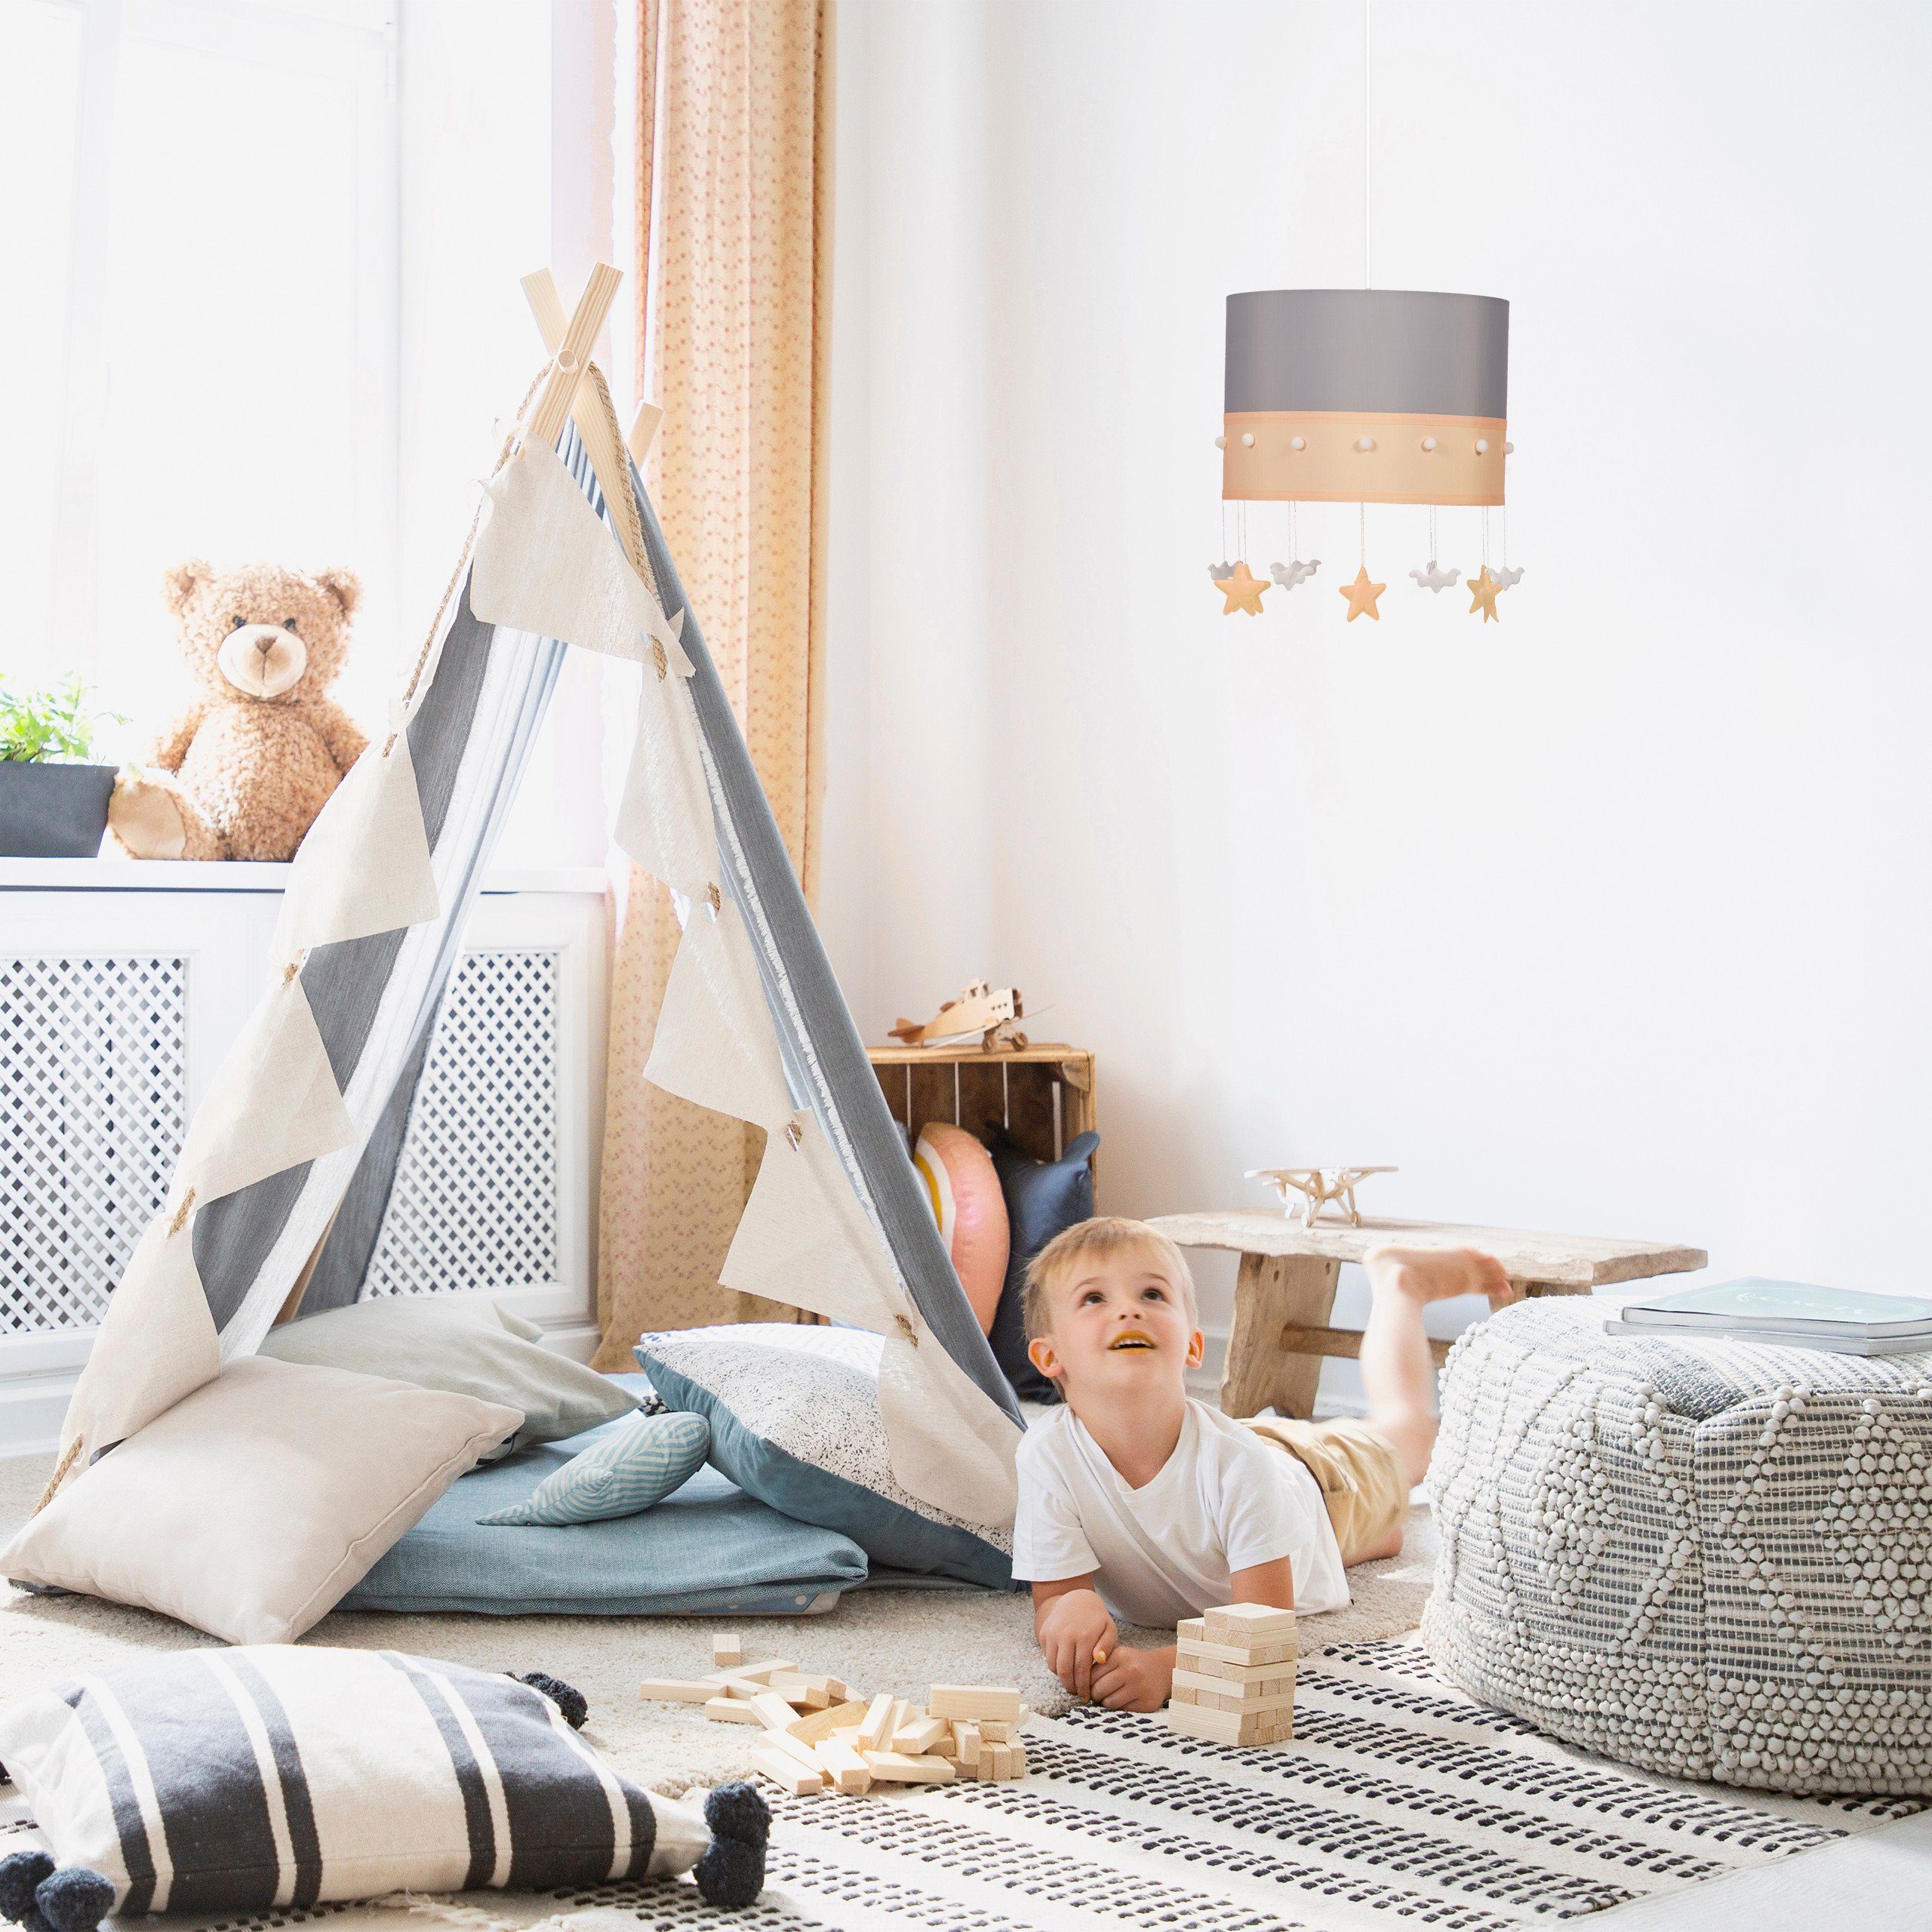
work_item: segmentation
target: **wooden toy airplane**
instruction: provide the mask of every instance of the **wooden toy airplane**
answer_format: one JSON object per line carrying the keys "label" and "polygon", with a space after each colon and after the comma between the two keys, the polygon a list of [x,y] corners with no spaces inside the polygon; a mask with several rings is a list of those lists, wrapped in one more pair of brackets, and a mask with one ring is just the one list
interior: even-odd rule
{"label": "wooden toy airplane", "polygon": [[991,989],[985,980],[972,982],[955,998],[943,1004],[933,1020],[922,1023],[901,1018],[891,1030],[892,1037],[909,1046],[950,1046],[961,1044],[976,1033],[981,1035],[981,1045],[989,1052],[1004,1045],[1023,1048],[1028,1042],[1014,1024],[1023,1014],[1022,997],[1018,988]]}
{"label": "wooden toy airplane", "polygon": [[1247,1171],[1244,1177],[1263,1180],[1277,1189],[1286,1217],[1309,1226],[1330,1202],[1339,1203],[1349,1226],[1361,1225],[1353,1190],[1361,1179],[1374,1174],[1398,1171],[1392,1166],[1355,1165]]}

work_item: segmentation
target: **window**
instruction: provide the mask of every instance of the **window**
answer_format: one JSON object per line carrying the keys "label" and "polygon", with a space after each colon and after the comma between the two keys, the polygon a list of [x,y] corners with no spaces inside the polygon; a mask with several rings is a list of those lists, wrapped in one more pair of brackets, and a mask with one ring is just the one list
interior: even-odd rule
{"label": "window", "polygon": [[340,696],[367,724],[379,718],[399,659],[412,657],[467,525],[495,420],[512,409],[542,351],[515,290],[518,275],[551,257],[549,0],[506,0],[481,11],[463,0],[0,0],[0,60],[8,103],[0,122],[0,234],[6,237],[0,365],[10,373],[15,460],[0,481],[0,555],[14,599],[0,648],[0,669],[26,682],[80,670],[131,724],[103,740],[106,755],[134,757],[189,693],[160,593],[165,568],[186,555],[355,569],[366,592]]}

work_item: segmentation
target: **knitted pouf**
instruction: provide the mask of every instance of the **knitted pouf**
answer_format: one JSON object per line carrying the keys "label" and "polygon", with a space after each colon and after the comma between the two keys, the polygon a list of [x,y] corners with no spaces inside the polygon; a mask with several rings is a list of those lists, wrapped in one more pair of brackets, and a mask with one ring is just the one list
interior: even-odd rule
{"label": "knitted pouf", "polygon": [[1453,1349],[1441,1382],[1442,1425],[1429,1479],[1442,1549],[1421,1633],[1438,1667],[1472,1694],[1589,1751],[1668,1774],[1788,1792],[1932,1793],[1932,1355],[1868,1358],[1722,1340],[1629,1340],[1605,1334],[1604,1306],[1580,1298],[1527,1301],[1479,1324]]}

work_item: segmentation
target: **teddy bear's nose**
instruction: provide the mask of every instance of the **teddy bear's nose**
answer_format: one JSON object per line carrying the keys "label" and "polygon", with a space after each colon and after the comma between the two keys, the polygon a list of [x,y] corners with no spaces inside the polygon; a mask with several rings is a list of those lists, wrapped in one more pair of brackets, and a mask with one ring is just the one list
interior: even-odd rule
{"label": "teddy bear's nose", "polygon": [[275,640],[271,637],[257,640],[256,648],[259,654],[266,660],[275,648]]}

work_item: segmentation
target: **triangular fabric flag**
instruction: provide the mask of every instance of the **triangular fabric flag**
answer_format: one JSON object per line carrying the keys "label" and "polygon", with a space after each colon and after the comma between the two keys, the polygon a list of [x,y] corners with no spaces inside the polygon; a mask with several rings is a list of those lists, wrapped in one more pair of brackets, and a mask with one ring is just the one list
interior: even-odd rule
{"label": "triangular fabric flag", "polygon": [[641,678],[637,733],[615,829],[616,842],[638,865],[690,898],[702,898],[721,876],[715,823],[689,691],[680,678],[655,677],[648,666]]}
{"label": "triangular fabric flag", "polygon": [[810,1111],[799,1111],[782,1131],[769,1133],[758,1175],[719,1275],[722,1284],[740,1292],[766,1297],[881,1335],[896,1332],[900,1317],[911,1317],[912,1306],[883,1240],[860,1204],[830,1144]]}
{"label": "triangular fabric flag", "polygon": [[294,857],[272,955],[279,964],[315,946],[359,938],[435,919],[440,909],[401,706],[392,706],[389,750],[385,756],[383,739],[372,741],[337,787],[305,836]]}
{"label": "triangular fabric flag", "polygon": [[192,1254],[192,1211],[163,1215],[149,1225],[113,1292],[69,1404],[60,1441],[63,1455],[77,1438],[85,1438],[86,1460],[128,1437],[220,1374],[220,1342]]}
{"label": "triangular fabric flag", "polygon": [[299,975],[286,975],[262,1000],[222,1063],[191,1125],[176,1167],[170,1202],[180,1204],[190,1189],[201,1205],[288,1168],[346,1147],[354,1141],[355,1128],[343,1103]]}
{"label": "triangular fabric flag", "polygon": [[734,903],[692,901],[668,980],[645,1078],[654,1084],[702,1106],[758,1124],[771,1133],[781,1132],[792,1118],[792,1105],[781,1064],[776,1034],[748,936]]}
{"label": "triangular fabric flag", "polygon": [[615,538],[554,451],[528,438],[485,486],[492,507],[477,541],[470,574],[469,601],[472,613],[482,621],[626,659],[647,662],[652,656],[651,641],[662,629],[677,638],[649,589],[633,571]]}
{"label": "triangular fabric flag", "polygon": [[878,1395],[894,1476],[908,1492],[968,1522],[998,1527],[1011,1525],[1017,1500],[1014,1456],[1022,1432],[960,1367],[931,1331],[916,1327],[887,1337],[881,1360]]}

